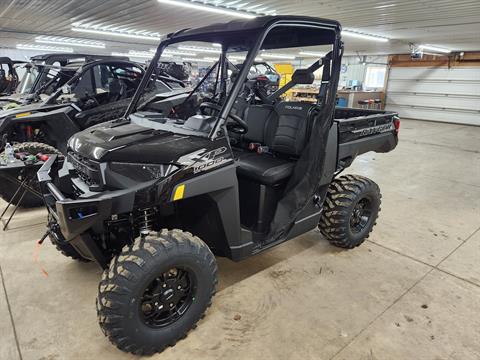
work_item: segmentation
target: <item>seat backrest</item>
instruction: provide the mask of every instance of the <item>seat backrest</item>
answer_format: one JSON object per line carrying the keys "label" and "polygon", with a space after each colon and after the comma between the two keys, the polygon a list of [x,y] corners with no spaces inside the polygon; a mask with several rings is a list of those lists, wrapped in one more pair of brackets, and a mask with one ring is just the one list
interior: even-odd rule
{"label": "seat backrest", "polygon": [[317,104],[301,102],[281,102],[276,105],[274,110],[278,118],[278,125],[274,134],[272,146],[272,150],[279,153],[295,156],[299,156],[305,147],[310,126],[309,125],[310,118],[309,114],[311,110]]}
{"label": "seat backrest", "polygon": [[277,121],[274,111],[274,107],[270,105],[249,105],[244,112],[244,120],[248,126],[248,132],[243,137],[243,141],[249,143],[259,143],[270,147],[273,141],[274,129],[276,127]]}

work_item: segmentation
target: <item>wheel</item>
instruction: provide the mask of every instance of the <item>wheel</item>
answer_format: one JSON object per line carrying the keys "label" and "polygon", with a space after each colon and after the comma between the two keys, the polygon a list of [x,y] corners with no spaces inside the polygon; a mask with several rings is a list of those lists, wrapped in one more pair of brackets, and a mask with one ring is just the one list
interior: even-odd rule
{"label": "wheel", "polygon": [[49,219],[49,224],[48,226],[50,231],[49,236],[50,240],[57,250],[65,256],[81,262],[88,262],[91,260],[83,258],[72,245],[66,242],[64,237],[60,230],[59,225],[50,218]]}
{"label": "wheel", "polygon": [[[61,155],[60,151],[47,144],[35,142],[26,142],[24,143],[17,143],[13,145],[15,152],[21,152],[34,155],[39,153],[50,154],[57,154]],[[9,202],[19,187],[18,183],[14,182],[9,178],[6,177],[1,179],[2,185],[0,188],[0,197],[7,202]],[[43,206],[43,200],[27,191],[20,204],[20,207],[26,208]],[[35,181],[30,185],[35,189],[40,191],[39,185],[35,178]],[[16,205],[20,199],[21,195],[17,194],[13,200],[12,204]],[[0,157],[4,157],[4,152],[0,153]],[[17,179],[22,180],[21,175]],[[33,169],[31,170],[35,172],[37,172]]]}
{"label": "wheel", "polygon": [[189,233],[175,229],[136,239],[133,245],[125,246],[119,255],[113,258],[108,269],[104,271],[99,287],[97,302],[97,313],[100,327],[109,340],[121,350],[139,355],[148,355],[161,351],[167,346],[173,346],[180,339],[185,337],[189,330],[193,328],[209,306],[217,284],[217,268],[216,261],[208,246],[197,237]]}
{"label": "wheel", "polygon": [[343,248],[351,249],[362,244],[369,235],[376,222],[380,209],[381,199],[381,195],[378,185],[370,179],[356,175],[344,175],[332,182],[328,190],[319,224],[319,228],[321,232],[331,244]]}

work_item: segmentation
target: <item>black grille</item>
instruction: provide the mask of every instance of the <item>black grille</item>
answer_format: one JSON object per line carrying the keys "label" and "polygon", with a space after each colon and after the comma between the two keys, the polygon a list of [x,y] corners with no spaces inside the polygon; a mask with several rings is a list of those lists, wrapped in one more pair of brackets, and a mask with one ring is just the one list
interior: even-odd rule
{"label": "black grille", "polygon": [[76,153],[70,152],[68,154],[68,160],[73,166],[79,178],[84,182],[90,187],[94,187],[99,188],[103,187],[104,183],[103,182],[99,163],[91,160]]}

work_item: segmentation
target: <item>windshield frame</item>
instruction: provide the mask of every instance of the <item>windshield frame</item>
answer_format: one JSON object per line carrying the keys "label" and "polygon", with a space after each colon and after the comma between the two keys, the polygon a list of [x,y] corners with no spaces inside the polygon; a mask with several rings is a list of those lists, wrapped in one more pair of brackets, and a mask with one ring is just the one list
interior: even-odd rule
{"label": "windshield frame", "polygon": [[[279,20],[259,29],[253,40],[253,45],[249,48],[244,62],[223,104],[220,112],[216,115],[217,119],[208,137],[211,141],[222,134],[221,128],[225,123],[227,118],[245,82],[248,78],[249,72],[266,38],[271,31],[278,27],[301,27],[335,32],[334,42],[329,43],[333,46],[332,53],[332,69],[338,61],[342,61],[339,56],[342,47],[341,34],[341,27],[326,23],[305,22],[294,20]],[[123,119],[128,119],[129,115],[135,112],[139,101],[144,91],[156,69],[158,61],[166,48],[172,44],[190,41],[205,41],[202,34],[186,35],[182,37],[182,32],[187,30],[182,30],[175,33],[165,36],[158,46],[156,52],[149,65],[124,115]],[[229,46],[227,38],[224,42],[219,42],[222,46],[222,51],[219,57],[219,64],[215,63],[212,67],[221,66],[222,74],[228,61],[227,56],[227,51]],[[327,96],[330,98],[335,95],[336,91],[330,91]],[[225,35],[229,32],[225,30]]]}

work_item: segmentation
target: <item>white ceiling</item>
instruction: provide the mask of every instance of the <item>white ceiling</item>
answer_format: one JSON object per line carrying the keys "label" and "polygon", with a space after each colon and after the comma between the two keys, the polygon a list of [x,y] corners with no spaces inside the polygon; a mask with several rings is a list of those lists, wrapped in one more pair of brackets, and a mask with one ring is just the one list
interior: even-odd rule
{"label": "white ceiling", "polygon": [[[261,3],[277,11],[277,14],[290,14],[315,16],[338,20],[344,28],[388,37],[392,39],[389,43],[382,43],[345,37],[346,53],[379,54],[406,53],[410,42],[436,45],[459,51],[480,50],[480,0],[362,0],[244,0],[252,5]],[[115,26],[122,29],[151,31],[163,34],[183,28],[200,26],[215,22],[229,21],[228,16],[220,15],[161,4],[154,0],[13,0],[0,2],[0,47],[14,48],[18,43],[33,43],[36,35],[54,35],[106,41],[107,45],[105,50],[74,48],[79,52],[124,52],[130,50],[146,50],[154,46],[155,42],[144,40],[121,39],[109,36],[80,33],[71,31],[71,25],[76,22]]]}

